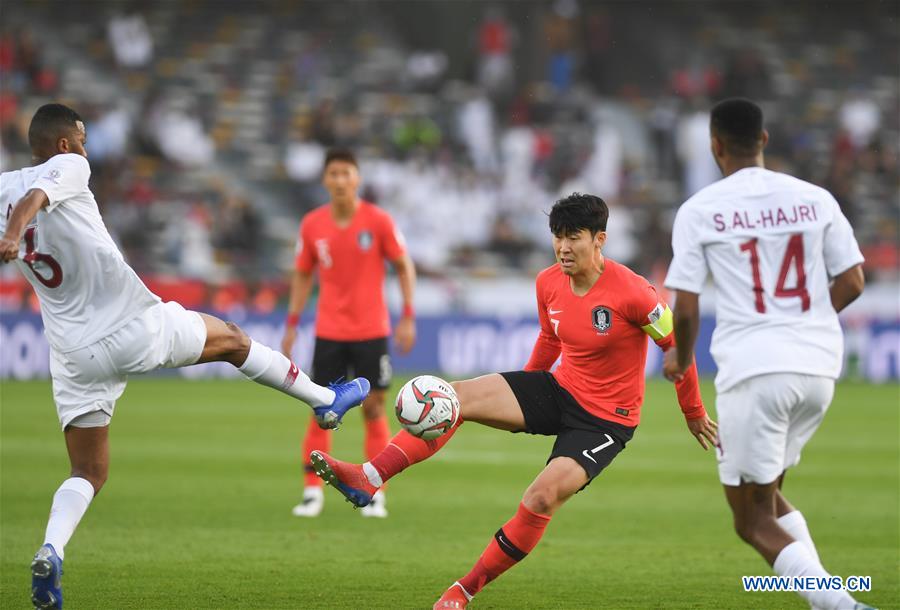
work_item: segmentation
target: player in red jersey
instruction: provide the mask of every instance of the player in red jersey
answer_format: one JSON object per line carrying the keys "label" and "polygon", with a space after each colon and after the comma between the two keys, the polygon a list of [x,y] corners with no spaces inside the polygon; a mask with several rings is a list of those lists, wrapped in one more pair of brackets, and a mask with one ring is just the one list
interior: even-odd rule
{"label": "player in red jersey", "polygon": [[[557,263],[539,274],[536,288],[541,331],[524,371],[493,374],[453,383],[460,402],[460,418],[507,431],[557,436],[546,466],[527,489],[515,515],[499,529],[470,572],[453,584],[436,603],[434,608],[463,608],[483,587],[526,556],[539,541],[553,514],[571,497],[590,483],[624,448],[638,424],[644,389],[644,372],[648,334],[664,351],[673,347],[672,314],[646,279],[602,255],[608,212],[605,202],[597,196],[574,194],[555,203],[549,221]],[[404,469],[433,455],[451,438],[456,428],[435,440],[423,441],[402,430],[379,455],[362,465],[341,462],[319,451],[310,457],[318,473],[357,506],[363,506],[383,483]],[[676,385],[678,399],[689,429],[704,449],[715,442],[716,425],[708,418],[701,399],[695,365]],[[561,353],[563,362],[553,373],[549,371]]]}
{"label": "player in red jersey", "polygon": [[[331,197],[330,202],[308,213],[301,224],[282,349],[286,356],[291,353],[296,337],[296,327],[311,291],[313,270],[318,269],[320,291],[316,320],[316,338],[312,369],[313,379],[333,381],[341,377],[361,376],[369,379],[373,388],[363,404],[365,423],[365,451],[369,460],[377,455],[389,441],[390,431],[384,412],[385,391],[390,385],[392,372],[388,344],[391,328],[383,288],[386,260],[393,265],[398,275],[403,301],[403,313],[394,334],[395,343],[403,353],[409,351],[416,340],[413,301],[416,275],[413,263],[406,251],[404,240],[387,212],[357,197],[360,178],[356,157],[349,150],[333,149],[327,153],[323,171],[323,183]],[[307,463],[303,501],[292,509],[295,516],[316,517],[323,506],[322,483]],[[305,459],[314,450],[328,451],[331,441],[331,432],[310,424],[304,440],[303,454]],[[383,491],[363,511],[364,516],[387,517]]]}

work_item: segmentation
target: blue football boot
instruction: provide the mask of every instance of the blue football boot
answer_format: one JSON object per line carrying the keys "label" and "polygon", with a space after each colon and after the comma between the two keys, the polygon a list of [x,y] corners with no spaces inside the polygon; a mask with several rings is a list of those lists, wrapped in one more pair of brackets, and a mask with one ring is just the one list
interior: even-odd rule
{"label": "blue football boot", "polygon": [[36,553],[31,564],[32,580],[32,601],[35,609],[62,609],[63,601],[60,578],[63,572],[61,559],[52,545],[44,544]]}
{"label": "blue football boot", "polygon": [[360,377],[346,383],[332,383],[328,385],[335,393],[335,397],[332,403],[314,408],[315,417],[320,428],[327,429],[336,429],[340,424],[343,416],[351,408],[360,404],[367,396],[370,390],[370,384],[368,380]]}

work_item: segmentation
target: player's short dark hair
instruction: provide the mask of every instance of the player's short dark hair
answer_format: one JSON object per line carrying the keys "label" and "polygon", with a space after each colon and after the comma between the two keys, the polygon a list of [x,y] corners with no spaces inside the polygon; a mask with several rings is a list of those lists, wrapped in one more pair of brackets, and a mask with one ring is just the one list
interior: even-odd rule
{"label": "player's short dark hair", "polygon": [[346,148],[332,148],[327,151],[323,167],[323,172],[332,162],[339,161],[351,164],[358,169],[359,166],[355,154],[350,150]]}
{"label": "player's short dark hair", "polygon": [[577,192],[557,201],[552,208],[549,215],[549,224],[551,232],[557,236],[578,232],[583,229],[588,229],[592,235],[606,230],[609,213],[607,205],[602,198],[594,195],[577,193]]}
{"label": "player's short dark hair", "polygon": [[59,138],[69,136],[77,127],[76,122],[83,120],[76,111],[62,104],[50,103],[42,106],[35,112],[30,125],[28,135],[30,147],[34,150],[40,150],[50,147],[54,147]]}
{"label": "player's short dark hair", "polygon": [[764,119],[762,110],[756,103],[744,98],[730,98],[717,103],[712,109],[710,123],[712,133],[721,140],[730,154],[737,156],[754,156],[759,153],[763,136],[764,126]]}

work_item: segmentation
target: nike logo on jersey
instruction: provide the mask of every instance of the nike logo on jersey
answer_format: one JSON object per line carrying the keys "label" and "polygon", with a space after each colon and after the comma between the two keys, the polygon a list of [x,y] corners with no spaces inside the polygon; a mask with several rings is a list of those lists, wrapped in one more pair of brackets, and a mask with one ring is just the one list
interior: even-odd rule
{"label": "nike logo on jersey", "polygon": [[555,310],[551,308],[551,309],[547,310],[550,315],[555,315],[563,312],[563,310]]}
{"label": "nike logo on jersey", "polygon": [[596,464],[597,462],[592,454],[595,454],[614,443],[614,441],[609,434],[604,434],[608,440],[606,442],[590,450],[584,450],[583,453],[584,456],[592,461]]}

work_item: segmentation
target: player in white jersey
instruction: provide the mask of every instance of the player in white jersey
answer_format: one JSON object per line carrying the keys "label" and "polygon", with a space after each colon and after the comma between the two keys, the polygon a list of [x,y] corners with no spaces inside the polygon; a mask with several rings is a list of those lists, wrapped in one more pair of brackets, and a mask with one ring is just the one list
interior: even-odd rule
{"label": "player in white jersey", "polygon": [[109,466],[108,426],[117,400],[125,389],[127,374],[215,361],[230,362],[252,380],[298,398],[312,406],[321,427],[335,428],[346,411],[366,397],[370,385],[364,378],[325,387],[316,385],[284,355],[250,339],[238,326],[211,316],[190,311],[173,302],[165,303],[151,293],[124,260],[105,227],[88,184],[90,169],[85,148],[86,134],[82,120],[71,108],[58,104],[47,104],[36,111],[29,128],[29,140],[36,166],[0,174],[0,260],[16,262],[37,293],[50,350],[53,393],[71,464],[71,474],[54,495],[45,540],[32,562],[32,598],[36,608],[62,607],[60,578],[64,548],[89,505],[106,480]]}
{"label": "player in white jersey", "polygon": [[[699,191],[680,207],[675,220],[672,240],[674,256],[664,285],[676,291],[675,322],[676,346],[664,363],[665,375],[677,381],[692,361],[699,323],[699,294],[710,275],[716,290],[716,323],[711,350],[718,367],[716,382],[717,395],[719,473],[738,535],[760,553],[780,576],[826,576],[802,514],[787,501],[781,491],[785,471],[798,463],[802,449],[821,422],[830,403],[842,363],[843,341],[837,313],[860,295],[864,285],[861,254],[851,227],[834,198],[825,189],[764,167],[763,150],[768,140],[761,109],[748,99],[728,99],[716,105],[711,113],[711,140],[713,155],[725,178]],[[799,593],[815,608],[840,609],[864,607],[843,591],[822,590]]]}

